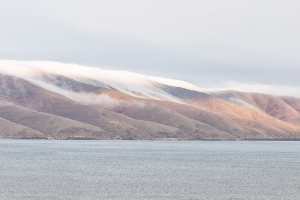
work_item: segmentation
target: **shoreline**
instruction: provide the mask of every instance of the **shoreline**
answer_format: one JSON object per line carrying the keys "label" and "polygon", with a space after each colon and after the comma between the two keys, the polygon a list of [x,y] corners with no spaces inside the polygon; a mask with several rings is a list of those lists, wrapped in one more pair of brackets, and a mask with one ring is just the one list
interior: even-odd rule
{"label": "shoreline", "polygon": [[4,137],[0,137],[0,139],[4,139],[4,140],[8,139],[15,140],[68,140],[72,141],[76,140],[80,140],[97,141],[97,140],[101,141],[109,141],[107,140],[116,141],[300,141],[300,138],[271,138],[251,139],[199,139],[186,139],[168,138],[164,138],[144,139],[112,139],[106,138],[108,139],[102,138],[104,139],[85,138],[64,138],[66,139],[58,138],[50,138],[52,139],[46,138],[40,138],[34,137],[22,138]]}

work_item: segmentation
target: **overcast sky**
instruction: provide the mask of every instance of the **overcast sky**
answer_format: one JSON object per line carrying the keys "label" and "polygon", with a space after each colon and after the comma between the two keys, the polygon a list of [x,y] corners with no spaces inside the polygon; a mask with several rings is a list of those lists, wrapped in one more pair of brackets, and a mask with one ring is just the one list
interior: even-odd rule
{"label": "overcast sky", "polygon": [[181,79],[195,84],[201,87],[215,87],[234,82],[296,87],[300,86],[300,11],[300,0],[294,0],[127,0],[0,0],[0,59],[57,61],[68,63],[75,63],[99,67],[105,69],[127,70],[153,76]]}

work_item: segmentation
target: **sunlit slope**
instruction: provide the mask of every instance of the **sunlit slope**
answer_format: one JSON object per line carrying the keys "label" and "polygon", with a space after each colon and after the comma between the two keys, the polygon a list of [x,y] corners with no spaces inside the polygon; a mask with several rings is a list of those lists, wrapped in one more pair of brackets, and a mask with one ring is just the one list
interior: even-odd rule
{"label": "sunlit slope", "polygon": [[[174,127],[180,130],[178,136],[185,137],[188,133],[191,138],[195,137],[202,138],[234,138],[238,136],[243,137],[246,133],[250,137],[254,137],[262,133],[257,130],[247,130],[249,127],[244,128],[242,125],[234,123],[219,115],[212,113],[183,104],[174,103],[166,101],[162,101],[140,98],[134,97],[116,90],[112,90],[88,85],[62,76],[57,76],[51,73],[51,77],[44,75],[44,80],[56,80],[51,82],[62,89],[71,88],[69,91],[76,92],[80,91],[84,95],[93,97],[93,93],[101,96],[106,95],[110,97],[113,103],[105,102],[102,101],[98,102],[97,99],[94,101],[88,102],[83,99],[77,99],[80,101],[96,107],[105,107],[105,108],[128,116],[135,119],[154,122]],[[181,107],[180,111],[188,109],[192,111],[196,111],[200,117],[196,118],[190,118],[176,111],[172,110],[172,107]],[[65,93],[71,97],[72,95]],[[205,120],[205,123],[201,122]]]}
{"label": "sunlit slope", "polygon": [[[242,107],[215,97],[205,94],[192,91],[185,90],[183,94],[178,94],[175,96],[188,104],[178,104],[170,102],[160,102],[152,100],[152,104],[156,104],[156,107],[147,107],[146,109],[136,108],[129,108],[125,106],[119,106],[119,108],[114,111],[122,112],[132,117],[141,117],[148,120],[157,120],[161,117],[156,118],[151,114],[156,113],[163,116],[162,113],[167,111],[161,108],[162,107],[172,110],[172,114],[170,118],[163,117],[159,122],[163,123],[167,123],[167,120],[174,118],[178,114],[201,122],[216,128],[219,130],[227,132],[235,137],[242,138],[248,137],[253,138],[276,137],[299,137],[300,127],[288,123],[277,119],[261,111]],[[180,124],[178,121],[173,124]],[[143,100],[148,102],[151,100]],[[141,111],[134,111],[138,109]],[[189,94],[190,91],[193,94]]]}
{"label": "sunlit slope", "polygon": [[254,93],[247,93],[235,91],[224,91],[213,94],[216,96],[225,100],[236,104],[241,106],[248,107],[263,111],[269,115],[281,120],[287,122],[291,123],[295,125],[300,126],[300,99],[293,97],[283,97],[264,94]]}
{"label": "sunlit slope", "polygon": [[[275,119],[271,116],[256,109],[245,108],[228,102],[208,94],[181,88],[156,84],[159,88],[180,101],[181,103],[154,100],[134,97],[116,90],[94,87],[91,92],[100,95],[108,95],[112,100],[117,101],[112,106],[106,105],[100,102],[92,102],[92,105],[100,107],[102,106],[119,113],[124,114],[132,118],[159,123],[178,128],[183,132],[196,134],[199,137],[212,138],[210,137],[239,138],[290,137],[297,137],[299,128]],[[88,88],[84,83],[71,81],[67,78],[64,78],[64,87],[70,83],[80,88]],[[64,77],[60,77],[61,82]]]}
{"label": "sunlit slope", "polygon": [[252,127],[257,128],[261,130],[266,134],[272,137],[299,137],[300,127],[283,121],[275,118],[262,111],[251,108],[246,108],[213,96],[208,94],[203,93],[180,88],[173,87],[169,87],[165,90],[169,90],[169,93],[171,93],[178,98],[183,99],[187,103],[194,106],[219,114],[233,121],[243,123]]}

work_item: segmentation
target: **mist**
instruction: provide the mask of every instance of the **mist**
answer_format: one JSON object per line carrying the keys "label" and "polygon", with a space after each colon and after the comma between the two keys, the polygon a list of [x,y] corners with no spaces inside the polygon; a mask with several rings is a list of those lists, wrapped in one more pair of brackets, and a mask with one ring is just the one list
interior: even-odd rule
{"label": "mist", "polygon": [[50,76],[60,75],[77,81],[97,87],[117,90],[135,97],[162,100],[182,103],[181,101],[162,90],[157,85],[161,84],[178,87],[201,92],[209,93],[226,90],[235,90],[245,92],[252,92],[283,96],[289,96],[300,97],[300,87],[296,87],[281,85],[269,85],[258,83],[245,83],[233,81],[225,82],[223,84],[204,88],[185,81],[144,75],[127,71],[109,70],[105,70],[98,67],[85,66],[76,64],[67,64],[58,62],[40,61],[26,61],[0,60],[0,73],[22,78],[48,90],[61,94],[76,101],[87,104],[97,104],[97,103],[109,106],[116,106],[118,102],[106,95],[101,95],[91,94],[84,91],[80,92],[75,92],[60,88],[44,80],[43,73],[47,74]]}

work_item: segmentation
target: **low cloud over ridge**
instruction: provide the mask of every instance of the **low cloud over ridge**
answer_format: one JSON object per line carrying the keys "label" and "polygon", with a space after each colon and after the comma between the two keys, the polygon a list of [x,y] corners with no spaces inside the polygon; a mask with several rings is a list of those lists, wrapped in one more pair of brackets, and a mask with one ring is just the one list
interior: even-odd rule
{"label": "low cloud over ridge", "polygon": [[[300,97],[300,87],[296,87],[280,85],[268,85],[257,83],[244,83],[232,81],[225,83],[220,87],[215,87],[203,88],[184,81],[165,78],[148,76],[126,71],[104,70],[97,67],[92,67],[73,64],[66,64],[58,62],[38,61],[24,61],[0,60],[0,73],[14,76],[26,79],[38,85],[55,92],[62,93],[67,91],[60,91],[56,88],[43,83],[39,78],[39,71],[65,76],[85,83],[106,88],[113,88],[122,92],[135,96],[138,94],[144,95],[148,98],[173,101],[178,101],[177,99],[171,96],[153,84],[155,82],[171,86],[180,87],[192,90],[208,93],[223,90],[235,90],[245,92],[252,92],[283,96],[289,96]],[[77,96],[74,94],[65,96]]]}

